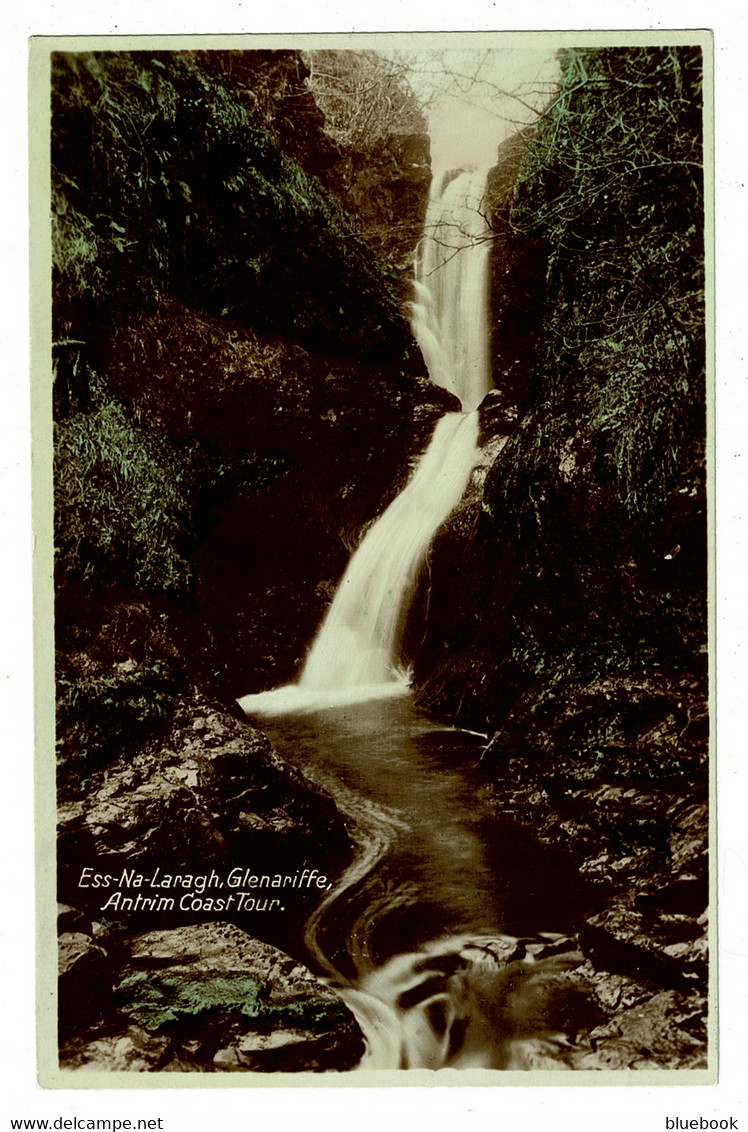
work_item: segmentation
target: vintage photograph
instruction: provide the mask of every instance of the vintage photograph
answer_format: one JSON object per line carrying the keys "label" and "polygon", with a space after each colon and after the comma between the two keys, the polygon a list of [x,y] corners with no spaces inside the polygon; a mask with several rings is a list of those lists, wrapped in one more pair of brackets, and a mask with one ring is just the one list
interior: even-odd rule
{"label": "vintage photograph", "polygon": [[710,969],[710,746],[711,40],[705,32],[279,36],[196,41],[59,40],[34,44],[39,105],[36,185],[49,213],[47,272],[35,280],[50,316],[46,369],[35,378],[48,407],[54,558],[50,743],[39,743],[40,799],[57,863],[40,946],[56,977],[46,1016],[49,1081],[139,1086],[145,1075],[211,1075],[211,1083],[419,1084],[425,1071],[460,1070],[448,1083],[541,1083],[563,1071],[593,1082],[715,1080],[714,976]]}

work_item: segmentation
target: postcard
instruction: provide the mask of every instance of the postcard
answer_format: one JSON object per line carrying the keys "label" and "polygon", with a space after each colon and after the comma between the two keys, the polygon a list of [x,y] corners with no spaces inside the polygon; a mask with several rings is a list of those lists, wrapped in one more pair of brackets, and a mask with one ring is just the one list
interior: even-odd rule
{"label": "postcard", "polygon": [[645,32],[39,38],[32,43],[33,378],[37,557],[37,761],[40,1083],[55,1088],[420,1085],[705,1084],[716,1080],[713,894],[712,573],[712,44],[708,32]]}

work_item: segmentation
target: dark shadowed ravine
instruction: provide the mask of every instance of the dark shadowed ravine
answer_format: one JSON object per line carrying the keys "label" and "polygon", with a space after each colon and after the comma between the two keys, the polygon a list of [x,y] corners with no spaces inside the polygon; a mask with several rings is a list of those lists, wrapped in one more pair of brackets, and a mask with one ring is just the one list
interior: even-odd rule
{"label": "dark shadowed ravine", "polygon": [[[297,684],[242,698],[242,709],[265,729],[280,753],[331,794],[351,821],[359,850],[353,863],[306,925],[306,943],[312,964],[326,974],[355,1014],[367,1041],[362,1065],[374,1068],[440,1068],[446,1066],[525,1068],[539,1055],[537,1041],[555,1039],[548,1000],[551,990],[566,999],[574,983],[557,988],[559,972],[580,960],[562,934],[572,929],[580,893],[570,866],[534,843],[530,835],[491,815],[476,768],[485,737],[438,724],[413,707],[406,674],[400,666],[399,646],[418,571],[435,533],[461,499],[479,457],[477,412],[443,416],[404,489],[363,537],[315,639]],[[487,310],[474,297],[488,291],[488,260],[480,236],[485,173],[436,181],[417,268],[419,302],[414,307],[414,330],[424,347],[435,383],[449,382],[467,409],[474,409],[486,393]],[[449,353],[460,360],[460,381],[454,384],[455,366],[444,361]],[[536,955],[555,943],[558,954],[536,962]],[[538,998],[543,1000],[542,1019],[537,1016]]]}
{"label": "dark shadowed ravine", "polygon": [[[554,57],[559,89],[539,97],[536,120],[469,167],[460,143],[446,168],[419,97],[401,70],[373,51],[52,51],[53,366],[55,537],[55,747],[57,815],[58,978],[48,987],[63,1072],[346,1073],[342,1083],[416,1083],[440,1069],[439,1083],[513,1084],[511,1070],[600,1071],[708,1070],[710,768],[706,439],[704,206],[702,170],[703,44],[565,49]],[[366,127],[352,132],[341,118],[340,89],[350,110],[364,101]]]}

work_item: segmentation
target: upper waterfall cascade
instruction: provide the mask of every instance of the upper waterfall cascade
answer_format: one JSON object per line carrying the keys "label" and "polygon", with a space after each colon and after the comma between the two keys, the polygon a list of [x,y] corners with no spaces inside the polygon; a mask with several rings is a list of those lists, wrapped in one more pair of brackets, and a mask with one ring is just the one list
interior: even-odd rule
{"label": "upper waterfall cascade", "polygon": [[413,331],[420,347],[432,381],[456,394],[467,412],[476,409],[491,386],[489,271],[491,229],[486,218],[486,169],[456,174],[451,170],[434,179],[431,186],[424,231],[416,256],[414,292],[411,315]]}

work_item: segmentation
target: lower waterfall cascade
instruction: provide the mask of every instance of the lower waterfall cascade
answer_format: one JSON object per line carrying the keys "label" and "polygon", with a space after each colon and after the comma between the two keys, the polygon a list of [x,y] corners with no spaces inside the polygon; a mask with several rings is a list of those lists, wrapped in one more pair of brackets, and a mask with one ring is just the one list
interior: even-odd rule
{"label": "lower waterfall cascade", "polygon": [[399,668],[398,645],[407,608],[420,565],[437,530],[461,499],[478,455],[478,414],[449,413],[439,420],[426,451],[422,455],[404,489],[372,525],[355,552],[309,652],[297,684],[242,698],[239,702],[246,713],[269,714],[392,694],[407,690],[408,675]]}

